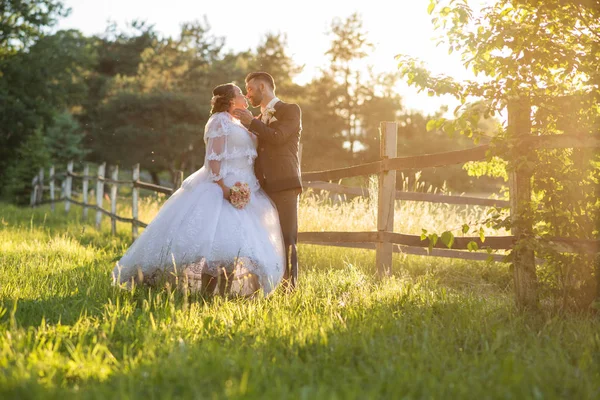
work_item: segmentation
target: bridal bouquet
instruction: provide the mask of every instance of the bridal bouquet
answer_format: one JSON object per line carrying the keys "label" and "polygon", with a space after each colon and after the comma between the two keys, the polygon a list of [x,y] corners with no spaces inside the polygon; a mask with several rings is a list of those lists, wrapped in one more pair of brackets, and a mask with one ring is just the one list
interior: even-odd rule
{"label": "bridal bouquet", "polygon": [[233,206],[238,209],[242,209],[249,203],[251,191],[247,183],[243,183],[237,182],[234,186],[230,188],[231,192],[230,197],[230,201]]}

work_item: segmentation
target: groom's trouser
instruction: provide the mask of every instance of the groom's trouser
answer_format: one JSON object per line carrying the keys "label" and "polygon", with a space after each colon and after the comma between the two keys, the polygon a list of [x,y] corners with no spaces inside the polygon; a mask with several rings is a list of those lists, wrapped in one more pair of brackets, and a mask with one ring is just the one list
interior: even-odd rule
{"label": "groom's trouser", "polygon": [[293,287],[297,286],[298,276],[297,241],[298,231],[298,217],[297,219],[299,197],[301,189],[292,189],[290,190],[268,193],[269,196],[277,208],[283,237],[286,255],[286,266],[284,270],[284,279],[288,279]]}

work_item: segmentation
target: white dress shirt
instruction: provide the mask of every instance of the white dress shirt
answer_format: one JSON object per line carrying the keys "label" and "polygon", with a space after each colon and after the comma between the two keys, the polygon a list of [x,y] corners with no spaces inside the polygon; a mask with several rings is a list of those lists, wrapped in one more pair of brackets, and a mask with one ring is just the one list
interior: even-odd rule
{"label": "white dress shirt", "polygon": [[[266,124],[268,124],[274,112],[274,107],[280,100],[276,97],[275,97],[267,104],[268,105],[264,108],[261,107],[261,112],[262,116],[261,117],[261,121]],[[270,116],[269,114],[267,111],[270,111]]]}

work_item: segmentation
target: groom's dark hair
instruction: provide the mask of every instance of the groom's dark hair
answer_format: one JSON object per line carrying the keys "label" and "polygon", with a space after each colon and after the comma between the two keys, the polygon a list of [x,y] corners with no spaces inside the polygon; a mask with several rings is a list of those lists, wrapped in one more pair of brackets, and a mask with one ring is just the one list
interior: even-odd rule
{"label": "groom's dark hair", "polygon": [[276,89],[275,83],[273,78],[269,73],[265,72],[252,72],[246,76],[245,81],[247,83],[252,80],[255,79],[260,80],[267,84],[271,87],[272,91]]}

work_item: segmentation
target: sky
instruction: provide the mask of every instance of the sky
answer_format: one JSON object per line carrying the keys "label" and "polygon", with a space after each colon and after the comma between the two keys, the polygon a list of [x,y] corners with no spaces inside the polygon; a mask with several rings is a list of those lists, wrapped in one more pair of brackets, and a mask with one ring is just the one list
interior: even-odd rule
{"label": "sky", "polygon": [[[295,80],[301,84],[310,80],[328,62],[325,54],[331,42],[331,37],[327,35],[334,18],[344,19],[354,12],[361,14],[368,39],[375,45],[374,51],[365,62],[377,72],[398,72],[398,66],[394,56],[402,53],[422,59],[432,71],[449,75],[459,79],[472,78],[471,74],[465,70],[456,54],[449,55],[445,46],[436,47],[434,38],[440,34],[432,29],[431,16],[427,14],[428,0],[340,0],[326,1],[305,0],[296,2],[251,2],[236,0],[225,1],[203,0],[64,0],[65,5],[71,8],[71,15],[59,22],[57,29],[77,29],[88,35],[103,33],[109,20],[116,22],[120,28],[126,28],[126,23],[138,19],[154,25],[157,31],[163,34],[176,37],[180,30],[181,23],[207,18],[213,34],[225,37],[226,48],[238,51],[256,48],[267,32],[287,34],[288,52],[296,64],[305,66],[303,71]],[[397,90],[402,95],[405,108],[430,114],[436,111],[444,104],[455,105],[450,98],[431,98],[402,83]],[[284,99],[284,94],[278,93]]]}

